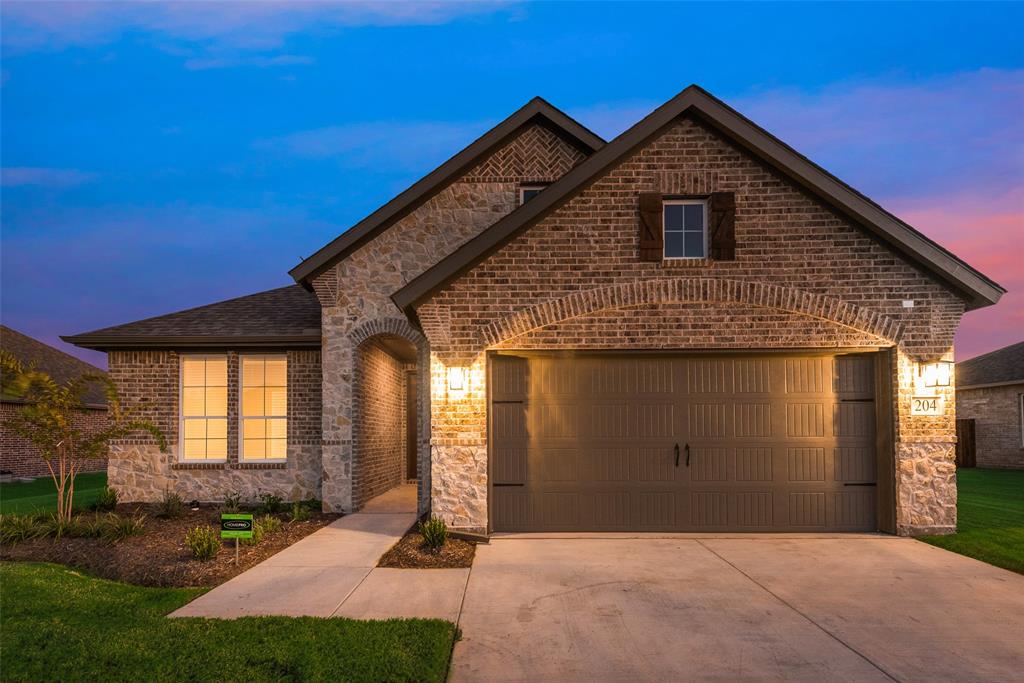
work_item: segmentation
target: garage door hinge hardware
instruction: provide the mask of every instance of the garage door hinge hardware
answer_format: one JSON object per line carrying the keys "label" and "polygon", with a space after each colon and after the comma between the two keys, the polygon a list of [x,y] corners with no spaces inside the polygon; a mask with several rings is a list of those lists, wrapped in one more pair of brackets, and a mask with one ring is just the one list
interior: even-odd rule
{"label": "garage door hinge hardware", "polygon": [[846,486],[853,486],[870,487],[874,487],[877,485],[875,482],[871,482],[853,483],[848,482],[843,484]]}

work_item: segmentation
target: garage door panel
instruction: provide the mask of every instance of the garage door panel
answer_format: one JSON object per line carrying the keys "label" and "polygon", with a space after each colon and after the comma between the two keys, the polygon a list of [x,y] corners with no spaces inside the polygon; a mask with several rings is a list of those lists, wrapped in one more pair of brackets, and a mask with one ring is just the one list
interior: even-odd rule
{"label": "garage door panel", "polygon": [[526,385],[527,398],[492,401],[492,519],[495,530],[593,530],[682,531],[855,530],[874,529],[875,488],[875,467],[872,358],[821,355],[799,356],[548,356],[515,358],[512,370],[501,369],[505,356],[495,357],[492,396],[514,397]]}

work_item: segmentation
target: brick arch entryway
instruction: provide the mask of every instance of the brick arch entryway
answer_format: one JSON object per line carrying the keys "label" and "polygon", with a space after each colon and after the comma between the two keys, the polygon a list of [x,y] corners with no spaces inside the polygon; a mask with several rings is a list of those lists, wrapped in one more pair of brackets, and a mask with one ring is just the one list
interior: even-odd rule
{"label": "brick arch entryway", "polygon": [[405,321],[388,319],[371,323],[360,328],[349,337],[353,348],[352,459],[352,509],[359,510],[370,500],[398,486],[412,482],[418,483],[418,510],[424,511],[429,504],[425,492],[429,491],[427,456],[424,415],[428,413],[425,369],[430,365],[425,339]]}

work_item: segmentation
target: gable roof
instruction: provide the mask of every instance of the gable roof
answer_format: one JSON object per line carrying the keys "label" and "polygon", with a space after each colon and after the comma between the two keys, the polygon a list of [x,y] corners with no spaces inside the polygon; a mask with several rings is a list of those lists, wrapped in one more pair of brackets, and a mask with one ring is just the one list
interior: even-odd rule
{"label": "gable roof", "polygon": [[604,140],[541,98],[536,97],[440,166],[306,259],[288,272],[296,281],[308,287],[310,280],[376,236],[424,203],[435,194],[469,170],[485,155],[507,142],[524,125],[538,123],[547,127],[585,152],[591,153],[606,145]]}
{"label": "gable roof", "polygon": [[319,347],[321,342],[321,308],[317,297],[297,284],[284,287],[77,335],[63,336],[63,340],[81,347],[104,351],[113,349],[172,348]]}
{"label": "gable roof", "polygon": [[[86,374],[106,374],[103,370],[53,347],[6,326],[0,326],[0,348],[9,352],[25,365],[35,365],[36,369],[43,371],[61,384]],[[83,398],[84,404],[92,406],[105,406],[107,402],[102,387],[91,383],[86,389]],[[0,400],[7,402],[23,402],[21,398],[6,391],[6,386],[0,389]]]}
{"label": "gable roof", "polygon": [[681,115],[692,116],[828,205],[957,291],[966,301],[968,310],[994,304],[1006,290],[928,238],[696,85],[691,85],[578,165],[536,197],[493,224],[393,294],[391,299],[412,318],[415,307],[579,193],[618,162],[648,141]]}
{"label": "gable roof", "polygon": [[1024,341],[1011,345],[956,364],[956,382],[958,390],[972,387],[981,386],[1017,383],[1024,383]]}

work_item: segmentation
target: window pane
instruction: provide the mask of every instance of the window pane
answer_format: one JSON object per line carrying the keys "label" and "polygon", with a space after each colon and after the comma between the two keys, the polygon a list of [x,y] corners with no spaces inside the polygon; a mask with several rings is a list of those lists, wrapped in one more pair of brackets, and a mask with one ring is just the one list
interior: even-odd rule
{"label": "window pane", "polygon": [[669,258],[677,258],[685,256],[684,249],[684,233],[680,232],[665,232],[665,256]]}
{"label": "window pane", "polygon": [[266,435],[266,421],[259,419],[245,419],[243,422],[243,439],[263,439]]}
{"label": "window pane", "polygon": [[203,439],[186,439],[184,442],[183,457],[186,459],[203,459],[206,455],[206,441]]}
{"label": "window pane", "polygon": [[183,386],[203,386],[205,383],[205,360],[201,358],[197,358],[184,356],[181,361],[182,363],[182,382]]}
{"label": "window pane", "polygon": [[227,439],[227,419],[212,419],[210,420],[206,420],[207,437],[213,439]]}
{"label": "window pane", "polygon": [[267,432],[266,434],[268,438],[285,438],[287,435],[287,419],[274,419],[272,420],[267,420]]}
{"label": "window pane", "polygon": [[243,358],[242,363],[242,375],[244,386],[248,387],[261,386],[264,384],[264,362],[262,358]]}
{"label": "window pane", "polygon": [[227,439],[207,439],[207,459],[226,459],[227,455]]}
{"label": "window pane", "polygon": [[265,384],[268,386],[276,386],[285,387],[287,384],[287,360],[284,358],[271,358],[265,360]]}
{"label": "window pane", "polygon": [[203,388],[199,387],[187,387],[183,389],[182,402],[182,415],[187,417],[190,416],[201,416],[205,415],[205,392]]}
{"label": "window pane", "polygon": [[201,419],[184,420],[184,439],[206,439],[206,421]]}
{"label": "window pane", "polygon": [[262,439],[243,439],[243,452],[242,457],[245,459],[261,459],[265,458],[266,450],[266,441]]}
{"label": "window pane", "polygon": [[685,206],[676,204],[665,205],[664,224],[665,231],[676,230],[682,230],[684,226],[683,218]]}
{"label": "window pane", "polygon": [[287,452],[286,453],[287,445],[285,439],[273,439],[268,441],[268,448],[267,453],[268,457],[276,459],[282,459],[286,458]]}
{"label": "window pane", "polygon": [[250,416],[264,416],[264,389],[260,388],[243,388],[242,395],[242,415],[247,417]]}
{"label": "window pane", "polygon": [[267,415],[282,416],[287,415],[287,393],[285,387],[269,387],[264,390],[266,392],[265,405]]}
{"label": "window pane", "polygon": [[685,255],[688,257],[704,257],[704,236],[702,232],[685,232]]}
{"label": "window pane", "polygon": [[693,204],[684,206],[685,212],[685,228],[688,230],[703,230],[703,205]]}
{"label": "window pane", "polygon": [[222,357],[220,358],[208,358],[206,361],[206,386],[216,386],[227,387],[227,359]]}
{"label": "window pane", "polygon": [[222,416],[227,414],[227,387],[207,387],[205,391],[206,393],[206,410],[205,414],[209,416]]}

